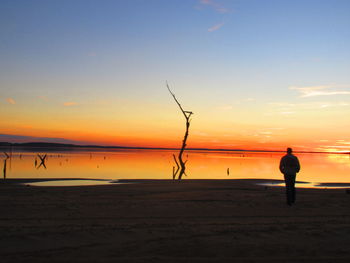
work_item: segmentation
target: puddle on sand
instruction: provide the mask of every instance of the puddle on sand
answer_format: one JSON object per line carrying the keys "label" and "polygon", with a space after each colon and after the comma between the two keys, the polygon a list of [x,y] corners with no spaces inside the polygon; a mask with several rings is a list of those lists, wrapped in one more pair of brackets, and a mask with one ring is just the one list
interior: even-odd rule
{"label": "puddle on sand", "polygon": [[100,185],[117,184],[121,184],[116,181],[102,180],[51,180],[47,181],[41,181],[37,182],[25,183],[25,185],[34,186],[87,186]]}
{"label": "puddle on sand", "polygon": [[[296,188],[305,188],[324,189],[345,189],[350,188],[350,184],[339,184],[333,183],[329,184],[325,183],[307,182],[297,182],[295,185]],[[285,187],[285,183],[283,182],[269,182],[265,183],[259,183],[257,184],[263,186],[278,187]]]}

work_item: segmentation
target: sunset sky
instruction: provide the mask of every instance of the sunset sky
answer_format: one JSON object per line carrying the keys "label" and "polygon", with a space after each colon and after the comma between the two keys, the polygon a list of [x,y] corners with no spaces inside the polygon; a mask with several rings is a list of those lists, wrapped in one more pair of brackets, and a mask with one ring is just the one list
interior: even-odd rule
{"label": "sunset sky", "polygon": [[184,133],[185,120],[166,88],[166,80],[184,108],[194,112],[188,143],[188,147],[263,149],[283,150],[289,145],[297,150],[350,151],[350,4],[348,0],[169,0],[90,1],[86,0],[0,0],[0,141],[51,141],[87,144],[161,147],[179,147]]}

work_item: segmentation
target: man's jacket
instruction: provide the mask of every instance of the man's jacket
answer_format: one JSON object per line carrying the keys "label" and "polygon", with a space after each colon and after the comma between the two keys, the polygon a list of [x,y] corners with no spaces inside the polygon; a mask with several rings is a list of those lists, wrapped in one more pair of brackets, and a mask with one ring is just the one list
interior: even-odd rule
{"label": "man's jacket", "polygon": [[300,170],[300,166],[298,158],[292,154],[287,154],[281,158],[279,169],[280,169],[281,173],[286,174],[295,174],[299,172]]}

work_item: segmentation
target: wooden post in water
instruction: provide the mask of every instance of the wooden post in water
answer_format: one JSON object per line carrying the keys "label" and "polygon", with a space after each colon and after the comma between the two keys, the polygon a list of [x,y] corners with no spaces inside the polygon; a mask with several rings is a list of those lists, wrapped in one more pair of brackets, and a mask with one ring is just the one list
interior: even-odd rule
{"label": "wooden post in water", "polygon": [[4,180],[6,180],[6,171],[7,159],[4,159],[3,175]]}
{"label": "wooden post in water", "polygon": [[5,156],[3,170],[3,179],[6,180],[7,165],[7,160],[11,157],[5,152],[4,151]]}
{"label": "wooden post in water", "polygon": [[37,155],[39,158],[41,162],[40,163],[37,167],[38,170],[41,166],[42,166],[46,169],[45,161],[47,156],[47,154],[43,155],[43,156],[38,154]]}

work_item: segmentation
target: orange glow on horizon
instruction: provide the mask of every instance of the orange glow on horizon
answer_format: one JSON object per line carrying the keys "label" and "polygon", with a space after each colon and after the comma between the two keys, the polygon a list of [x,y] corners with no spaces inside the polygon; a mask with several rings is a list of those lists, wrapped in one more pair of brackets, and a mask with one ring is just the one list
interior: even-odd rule
{"label": "orange glow on horizon", "polygon": [[[37,138],[57,138],[72,141],[73,144],[111,146],[150,147],[159,148],[177,148],[181,147],[185,129],[183,118],[175,108],[172,112],[154,113],[151,118],[146,114],[141,116],[135,115],[133,120],[117,116],[115,121],[113,114],[106,116],[96,114],[89,119],[87,114],[81,113],[52,119],[49,114],[41,117],[29,114],[25,116],[4,115],[0,124],[0,134],[24,136],[29,136],[34,138],[16,142],[28,141],[33,142]],[[292,127],[280,125],[273,125],[273,122],[264,124],[258,120],[256,124],[245,123],[239,115],[236,122],[230,122],[231,117],[222,115],[216,120],[211,113],[207,113],[208,119],[203,120],[204,112],[201,116],[194,115],[189,132],[187,148],[228,149],[261,150],[274,150],[283,151],[287,147],[291,147],[296,151],[345,152],[350,152],[350,139],[348,139],[347,129],[337,129],[333,127],[327,127],[324,131],[318,127]],[[300,125],[306,125],[303,121]]]}
{"label": "orange glow on horizon", "polygon": [[[232,149],[253,150],[284,151],[286,147],[292,147],[296,151],[339,152],[349,152],[350,147],[346,146],[332,145],[328,142],[322,145],[321,143],[305,141],[303,144],[301,140],[296,139],[289,139],[274,141],[272,139],[268,141],[260,141],[253,137],[247,138],[227,138],[207,136],[204,138],[200,136],[190,134],[187,143],[187,148],[223,149]],[[9,133],[8,129],[1,133],[24,136],[51,138],[59,138],[69,140],[74,144],[90,145],[113,146],[147,147],[160,148],[180,148],[182,143],[182,133],[178,134],[172,133],[171,136],[164,136],[156,138],[151,135],[153,134],[144,134],[144,136],[125,136],[114,136],[96,133],[76,132],[39,132],[33,129],[29,129],[33,132],[23,133]],[[14,140],[11,142],[35,142],[35,139],[28,139],[26,140]]]}

